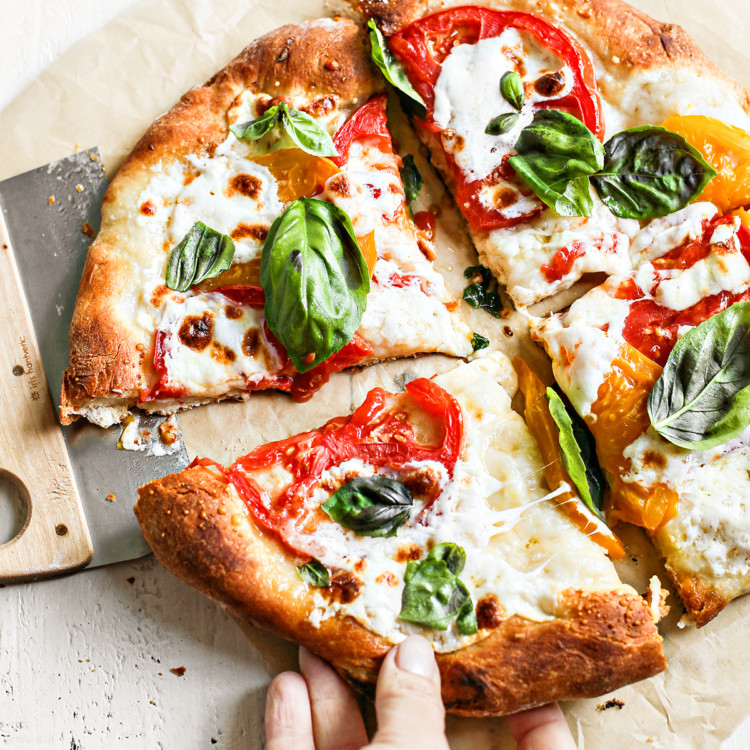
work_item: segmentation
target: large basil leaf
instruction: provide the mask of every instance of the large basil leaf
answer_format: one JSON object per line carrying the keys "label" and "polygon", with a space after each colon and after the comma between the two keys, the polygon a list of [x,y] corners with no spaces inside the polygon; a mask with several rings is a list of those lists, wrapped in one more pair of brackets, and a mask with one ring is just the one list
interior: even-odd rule
{"label": "large basil leaf", "polygon": [[252,121],[236,126],[231,126],[230,130],[237,138],[253,141],[257,140],[265,135],[278,124],[290,137],[299,148],[308,153],[320,156],[334,156],[338,154],[330,135],[315,119],[306,113],[289,106],[284,102],[271,107],[260,117]]}
{"label": "large basil leaf", "polygon": [[596,455],[593,437],[583,421],[575,412],[569,412],[559,394],[553,388],[547,388],[546,393],[551,414],[559,430],[559,441],[563,466],[573,482],[580,496],[587,508],[604,521],[601,510],[604,496],[605,484],[603,474]]}
{"label": "large basil leaf", "polygon": [[297,567],[297,574],[300,579],[312,586],[317,587],[327,587],[330,583],[330,575],[327,569],[317,559],[313,558],[310,562]]}
{"label": "large basil leaf", "polygon": [[662,374],[649,395],[648,412],[653,427],[662,436],[678,446],[690,449],[708,449],[726,442],[739,434],[750,425],[750,302],[742,302],[732,306],[688,331],[675,345],[666,363]]}
{"label": "large basil leaf", "polygon": [[406,203],[411,213],[411,204],[416,200],[423,185],[423,179],[419,171],[411,154],[408,154],[403,157],[403,164],[399,171],[404,188]]}
{"label": "large basil leaf", "polygon": [[516,147],[518,155],[510,157],[509,162],[522,179],[542,201],[562,216],[591,216],[593,205],[588,177],[602,168],[604,161],[604,150],[602,145],[590,130],[574,116],[555,110],[542,110],[537,112],[532,123],[521,131]]}
{"label": "large basil leaf", "polygon": [[465,269],[464,276],[468,279],[478,279],[464,289],[463,298],[472,308],[483,309],[496,318],[500,317],[502,309],[502,300],[498,291],[498,284],[490,269],[480,265]]}
{"label": "large basil leaf", "polygon": [[383,537],[395,535],[398,528],[408,519],[413,503],[413,497],[410,491],[400,482],[378,475],[367,477],[357,477],[343,486],[320,506],[336,522],[362,536]]}
{"label": "large basil leaf", "polygon": [[186,292],[194,285],[206,279],[215,277],[229,268],[234,257],[235,245],[231,238],[208,227],[201,222],[196,222],[185,237],[171,251],[167,266],[165,283],[167,287],[180,292]]}
{"label": "large basil leaf", "polygon": [[349,216],[334,204],[316,199],[303,198],[295,201],[272,224],[262,250],[260,281],[265,293],[264,313],[269,328],[284,346],[292,362],[299,372],[306,372],[321,363],[348,343],[360,325],[370,286],[368,267],[359,246]]}
{"label": "large basil leaf", "polygon": [[419,624],[439,630],[446,630],[456,617],[458,631],[463,635],[470,635],[477,631],[477,621],[469,591],[458,576],[465,564],[465,551],[460,547],[451,543],[443,543],[435,546],[422,561],[408,561],[404,580],[405,584],[402,596],[402,608],[398,618],[407,621]]}
{"label": "large basil leaf", "polygon": [[400,92],[408,98],[409,107],[416,115],[422,119],[426,118],[426,109],[425,102],[412,86],[401,65],[392,54],[382,33],[371,18],[368,23],[372,59],[387,80]]}
{"label": "large basil leaf", "polygon": [[696,148],[690,145],[683,136],[660,127],[644,126],[624,131],[616,135],[605,144],[605,161],[602,171],[591,179],[602,200],[617,217],[640,219],[664,216],[683,208],[700,195],[707,184],[717,174]]}

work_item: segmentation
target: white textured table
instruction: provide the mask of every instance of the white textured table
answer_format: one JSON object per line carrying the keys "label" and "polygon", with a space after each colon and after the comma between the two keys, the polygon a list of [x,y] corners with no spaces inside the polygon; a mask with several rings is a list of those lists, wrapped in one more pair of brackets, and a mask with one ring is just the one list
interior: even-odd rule
{"label": "white textured table", "polygon": [[[128,748],[169,750],[201,748],[257,749],[262,747],[262,709],[269,676],[258,671],[258,654],[235,625],[219,608],[169,575],[151,557],[137,562],[84,572],[67,578],[0,589],[0,745],[19,750],[87,750]],[[0,0],[0,111],[62,52],[136,1],[129,0],[27,0],[21,3]],[[747,721],[723,746],[723,750],[744,750],[750,746],[750,725]]]}

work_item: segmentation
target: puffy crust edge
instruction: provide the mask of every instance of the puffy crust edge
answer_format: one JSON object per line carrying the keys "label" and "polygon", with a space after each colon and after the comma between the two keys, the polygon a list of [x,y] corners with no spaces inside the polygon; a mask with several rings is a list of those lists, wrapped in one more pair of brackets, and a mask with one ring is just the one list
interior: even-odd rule
{"label": "puffy crust edge", "polygon": [[384,87],[372,67],[363,36],[355,23],[346,19],[310,21],[281,27],[252,42],[243,52],[202,86],[189,90],[174,107],[152,124],[134,148],[111,183],[104,197],[102,229],[89,249],[70,330],[70,360],[62,381],[60,416],[64,425],[76,420],[81,409],[96,403],[133,405],[153,371],[146,353],[151,351],[152,340],[144,341],[115,310],[113,303],[131,287],[131,260],[126,237],[137,197],[151,167],[161,161],[175,160],[186,154],[211,152],[228,134],[227,112],[237,95],[247,88],[279,96],[302,92],[336,97],[340,105],[353,107]]}
{"label": "puffy crust edge", "polygon": [[[709,60],[692,38],[678,25],[656,21],[645,13],[620,0],[485,0],[477,4],[502,9],[523,11],[538,14],[566,27],[586,43],[616,82],[626,83],[628,76],[643,71],[685,68],[693,72],[711,76],[723,87],[733,94],[744,109],[750,111],[750,91],[726,74]],[[462,0],[351,0],[357,10],[367,18],[374,18],[387,34],[393,34],[418,18],[446,7],[466,5]]]}
{"label": "puffy crust edge", "polygon": [[[380,662],[392,644],[347,616],[333,615],[314,627],[307,617],[314,607],[312,591],[296,575],[294,555],[256,526],[235,490],[215,471],[201,466],[148,483],[140,489],[135,511],[145,537],[160,561],[174,574],[217,601],[241,619],[310,648],[328,661],[355,686],[371,694]],[[592,593],[570,590],[562,597],[557,620],[535,623],[513,615],[485,638],[457,652],[438,655],[445,706],[453,713],[477,716],[502,715],[554,700],[595,696],[661,672],[666,666],[659,634],[646,604],[638,595],[620,591]]]}
{"label": "puffy crust edge", "polygon": [[698,628],[705,625],[718,615],[735,596],[725,595],[705,581],[689,573],[676,570],[667,563],[666,571],[687,611],[694,620]]}

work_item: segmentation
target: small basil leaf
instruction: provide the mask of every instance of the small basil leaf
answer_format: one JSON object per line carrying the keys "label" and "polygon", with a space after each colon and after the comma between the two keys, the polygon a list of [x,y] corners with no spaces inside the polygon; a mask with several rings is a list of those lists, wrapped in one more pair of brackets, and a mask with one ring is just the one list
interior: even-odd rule
{"label": "small basil leaf", "polygon": [[472,338],[472,347],[473,351],[483,350],[489,346],[489,339],[475,332],[474,331]]}
{"label": "small basil leaf", "polygon": [[485,129],[486,134],[495,136],[504,134],[509,132],[514,128],[518,121],[520,116],[516,113],[512,112],[499,115],[491,119]]}
{"label": "small basil leaf", "polygon": [[605,144],[605,161],[602,171],[591,179],[602,200],[616,216],[623,218],[642,219],[665,216],[683,208],[700,195],[708,183],[717,174],[696,148],[690,145],[683,136],[660,127],[644,126],[624,131],[616,135]]}
{"label": "small basil leaf", "polygon": [[750,301],[735,304],[688,331],[675,345],[668,358],[661,376],[649,395],[647,407],[652,426],[662,436],[676,445],[690,449],[708,449],[724,443],[744,431],[750,424]]}
{"label": "small basil leaf", "polygon": [[464,289],[463,298],[472,308],[483,309],[495,318],[499,318],[502,310],[502,300],[498,291],[497,281],[490,270],[483,266],[468,267],[463,274],[468,279],[479,278]]}
{"label": "small basil leaf", "polygon": [[231,238],[208,227],[201,222],[196,222],[185,237],[171,251],[167,266],[165,283],[167,287],[180,292],[186,292],[194,285],[206,279],[215,277],[230,267],[235,251],[234,243]]}
{"label": "small basil leaf", "polygon": [[411,211],[411,203],[416,200],[423,185],[423,179],[417,167],[411,154],[408,154],[403,157],[403,164],[399,171],[404,188],[407,205]]}
{"label": "small basil leaf", "polygon": [[300,579],[312,586],[317,587],[327,587],[330,583],[330,576],[328,570],[314,557],[311,561],[296,568],[297,574]]}
{"label": "small basil leaf", "polygon": [[260,280],[265,296],[264,312],[268,326],[285,348],[292,362],[299,372],[306,372],[327,359],[348,343],[360,325],[370,286],[368,269],[348,215],[332,203],[315,199],[303,198],[292,202],[283,214],[273,222],[262,250]]}
{"label": "small basil leaf", "polygon": [[459,575],[465,566],[466,556],[464,549],[456,544],[448,542],[437,544],[428,554],[425,560],[443,560],[454,575]]}
{"label": "small basil leaf", "polygon": [[500,84],[500,91],[503,98],[513,106],[516,110],[520,111],[523,107],[525,96],[524,84],[520,75],[514,71],[508,71],[502,76]]}
{"label": "small basil leaf", "polygon": [[372,59],[387,80],[410,100],[412,109],[416,115],[422,119],[426,118],[426,109],[425,102],[412,86],[401,65],[392,54],[382,33],[371,18],[368,23]]}
{"label": "small basil leaf", "polygon": [[589,176],[601,169],[604,163],[604,148],[597,138],[582,122],[572,115],[554,110],[541,110],[536,114],[532,123],[522,130],[516,148],[518,155],[509,158],[509,162],[518,174],[543,202],[562,216],[591,216],[593,205],[589,185]]}
{"label": "small basil leaf", "polygon": [[287,133],[300,149],[310,154],[327,157],[338,155],[331,136],[315,119],[308,114],[291,107],[282,101],[280,108],[282,125]]}
{"label": "small basil leaf", "polygon": [[267,110],[264,114],[254,120],[235,126],[230,126],[230,131],[238,138],[244,140],[254,141],[259,139],[268,133],[278,122],[281,116],[278,105],[274,105]]}
{"label": "small basil leaf", "polygon": [[453,619],[457,617],[457,628],[461,634],[468,635],[476,632],[476,621],[469,591],[448,565],[460,562],[462,568],[465,557],[460,547],[462,558],[452,550],[444,557],[433,555],[436,549],[448,546],[455,547],[457,545],[438,545],[424,560],[408,562],[404,579],[405,583],[402,595],[402,607],[399,618],[405,621],[416,623],[439,630],[446,630]]}
{"label": "small basil leaf", "polygon": [[559,430],[559,441],[563,466],[573,482],[582,500],[588,509],[602,520],[604,520],[601,510],[604,494],[604,480],[591,441],[592,439],[588,430],[579,418],[574,422],[559,394],[553,388],[547,388],[546,393],[551,414]]}
{"label": "small basil leaf", "polygon": [[322,509],[336,522],[362,536],[379,537],[386,537],[395,535],[399,527],[408,519],[413,503],[413,497],[410,491],[400,482],[378,475],[367,477],[357,477],[343,486],[321,505]]}

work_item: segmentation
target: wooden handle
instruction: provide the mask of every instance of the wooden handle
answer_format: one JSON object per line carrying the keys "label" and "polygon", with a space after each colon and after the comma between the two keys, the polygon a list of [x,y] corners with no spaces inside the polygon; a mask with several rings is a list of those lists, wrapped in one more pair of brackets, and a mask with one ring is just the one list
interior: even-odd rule
{"label": "wooden handle", "polygon": [[3,216],[0,212],[0,475],[22,485],[22,494],[29,504],[26,525],[18,536],[0,547],[0,582],[9,582],[54,575],[84,567],[92,559],[93,551],[70,463],[52,401]]}

